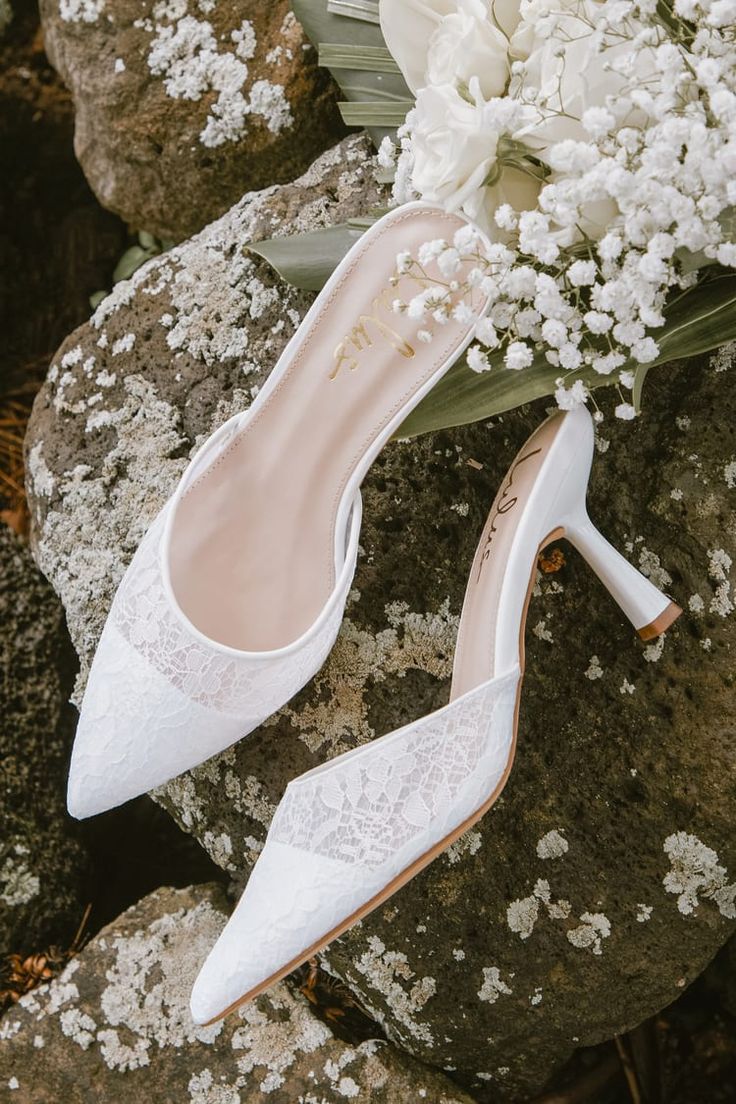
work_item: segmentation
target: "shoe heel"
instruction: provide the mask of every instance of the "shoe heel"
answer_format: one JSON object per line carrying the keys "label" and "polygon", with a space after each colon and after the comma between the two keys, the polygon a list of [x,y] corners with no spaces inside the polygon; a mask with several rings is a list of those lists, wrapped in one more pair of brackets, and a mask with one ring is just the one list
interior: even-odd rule
{"label": "shoe heel", "polygon": [[681,608],[624,558],[596,528],[586,514],[565,523],[565,535],[586,560],[632,624],[642,640],[652,640],[666,631],[682,613]]}

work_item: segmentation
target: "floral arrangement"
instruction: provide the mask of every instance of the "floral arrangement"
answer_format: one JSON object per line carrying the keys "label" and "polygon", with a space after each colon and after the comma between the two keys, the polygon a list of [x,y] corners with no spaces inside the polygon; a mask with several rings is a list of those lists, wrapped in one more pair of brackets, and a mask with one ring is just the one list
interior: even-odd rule
{"label": "floral arrangement", "polygon": [[[428,242],[416,257],[400,257],[397,264],[426,285],[411,302],[394,305],[414,318],[424,341],[448,316],[461,274],[494,301],[487,316],[477,319],[477,342],[403,424],[407,435],[487,418],[541,396],[553,395],[564,409],[588,400],[596,388],[613,385],[619,389],[618,416],[630,420],[639,412],[643,383],[651,367],[713,350],[736,336],[736,0],[349,0],[295,0],[295,9],[345,93],[344,120],[369,127],[395,205],[418,197],[466,215],[483,231],[463,230],[453,242]],[[258,250],[299,286],[314,288],[354,240],[359,222],[299,238],[262,243]],[[429,285],[423,274],[430,256],[439,258],[446,283]]]}
{"label": "floral arrangement", "polygon": [[[401,257],[400,267],[418,272],[436,255],[450,291],[454,275],[471,260],[471,279],[494,301],[489,316],[479,321],[468,363],[475,372],[489,371],[501,358],[506,369],[527,370],[539,354],[560,372],[555,395],[563,409],[587,400],[590,388],[574,374],[584,367],[615,379],[626,392],[634,392],[637,371],[658,359],[657,330],[665,325],[665,304],[695,286],[706,266],[736,267],[733,233],[736,198],[736,0],[674,0],[671,6],[649,0],[381,0],[381,23],[386,42],[417,98],[395,145],[387,138],[381,148],[382,164],[396,168],[394,196],[398,203],[418,196],[468,215],[491,236],[492,246],[484,248],[471,226],[450,243],[428,242],[417,258]],[[436,288],[428,288],[408,304],[395,305],[423,324],[446,319]],[[637,407],[622,394],[617,416],[633,418]]]}

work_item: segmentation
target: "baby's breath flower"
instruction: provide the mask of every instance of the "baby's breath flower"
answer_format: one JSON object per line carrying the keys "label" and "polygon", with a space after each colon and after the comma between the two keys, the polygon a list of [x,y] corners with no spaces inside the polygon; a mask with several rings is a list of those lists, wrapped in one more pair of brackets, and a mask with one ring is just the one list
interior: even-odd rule
{"label": "baby's breath flower", "polygon": [[492,349],[497,347],[499,343],[499,338],[495,327],[489,318],[483,318],[478,323],[476,327],[475,334],[476,338],[484,345],[488,348]]}
{"label": "baby's breath flower", "polygon": [[572,263],[567,271],[567,276],[571,284],[576,287],[584,286],[593,284],[595,280],[597,271],[595,263],[590,260],[585,261],[581,260],[577,260]]}
{"label": "baby's breath flower", "polygon": [[411,253],[407,251],[403,251],[397,255],[396,262],[397,272],[400,274],[404,274],[408,272],[412,263],[412,257]]}
{"label": "baby's breath flower", "polygon": [[529,345],[524,342],[516,341],[509,344],[504,359],[506,367],[513,370],[520,370],[529,367],[533,361],[533,352]]}
{"label": "baby's breath flower", "polygon": [[467,354],[467,362],[472,371],[478,373],[482,373],[490,370],[491,366],[488,356],[478,345],[473,345],[469,347]]}
{"label": "baby's breath flower", "polygon": [[588,390],[582,380],[576,380],[570,388],[566,388],[563,379],[557,381],[557,388],[555,392],[555,398],[559,407],[563,410],[572,410],[584,404],[587,400],[589,396]]}

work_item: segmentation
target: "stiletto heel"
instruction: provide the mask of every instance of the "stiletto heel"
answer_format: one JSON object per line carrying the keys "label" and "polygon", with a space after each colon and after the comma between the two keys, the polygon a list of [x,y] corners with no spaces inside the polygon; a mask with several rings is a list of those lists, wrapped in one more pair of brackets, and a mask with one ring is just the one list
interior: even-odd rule
{"label": "stiletto heel", "polygon": [[597,530],[584,511],[573,520],[568,520],[565,525],[565,535],[585,559],[630,621],[643,641],[650,640],[665,632],[682,613],[681,608],[624,558],[604,536]]}
{"label": "stiletto heel", "polygon": [[532,435],[511,466],[491,509],[473,562],[460,621],[449,704],[421,719],[318,767],[289,784],[241,900],[195,982],[190,1006],[196,1022],[211,1023],[254,997],[315,954],[382,903],[482,817],[498,798],[509,776],[515,752],[524,656],[524,629],[540,549],[563,534],[574,542],[643,636],[649,637],[669,626],[680,610],[610,546],[588,520],[585,499],[594,450],[593,423],[586,409],[554,414]]}

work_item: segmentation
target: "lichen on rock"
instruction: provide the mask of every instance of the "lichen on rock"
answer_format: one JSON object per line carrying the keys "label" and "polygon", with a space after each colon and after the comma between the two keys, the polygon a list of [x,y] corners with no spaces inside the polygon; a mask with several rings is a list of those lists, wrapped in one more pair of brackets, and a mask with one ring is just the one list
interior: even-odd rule
{"label": "lichen on rock", "polygon": [[72,93],[76,111],[75,147],[83,169],[100,202],[135,227],[176,242],[204,226],[250,190],[292,180],[344,132],[337,109],[335,89],[325,71],[316,66],[316,56],[286,0],[265,4],[246,0],[43,0],[41,7],[47,51]]}
{"label": "lichen on rock", "polygon": [[353,1046],[338,1040],[328,1026],[315,1017],[307,1001],[282,983],[226,1021],[207,1027],[196,1027],[189,1014],[189,990],[199,967],[225,923],[228,907],[219,889],[210,885],[183,890],[160,889],[126,912],[91,941],[57,979],[22,998],[0,1030],[0,1084],[16,1083],[16,1104],[89,1104],[91,1090],[99,1100],[144,1099],[154,1104],[292,1104],[297,1100],[339,1104],[352,1097],[370,1104],[413,1104],[419,1098],[438,1104],[472,1104],[443,1075],[425,1068],[383,1041],[369,1041]]}

